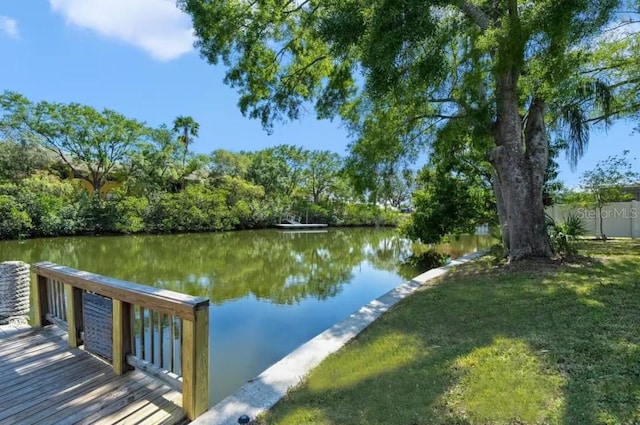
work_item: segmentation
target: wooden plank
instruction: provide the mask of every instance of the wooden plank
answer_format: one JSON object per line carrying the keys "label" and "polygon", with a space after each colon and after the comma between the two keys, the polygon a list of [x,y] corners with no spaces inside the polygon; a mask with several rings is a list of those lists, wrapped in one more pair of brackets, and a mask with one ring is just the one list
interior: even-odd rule
{"label": "wooden plank", "polygon": [[145,336],[144,327],[145,329],[144,322],[144,307],[138,307],[139,313],[139,321],[140,325],[139,329],[140,339],[140,352],[135,354],[139,357],[143,359],[145,356]]}
{"label": "wooden plank", "polygon": [[52,355],[59,353],[65,352],[67,348],[55,343],[50,343],[52,344],[40,345],[31,348],[8,359],[4,359],[0,364],[0,376],[9,373],[19,373],[23,370],[22,368],[26,366],[31,366],[33,362],[39,359],[45,359]]}
{"label": "wooden plank", "polygon": [[160,399],[157,399],[155,404],[144,408],[127,418],[126,422],[122,421],[119,423],[134,423],[140,425],[156,425],[159,423],[164,422],[173,417],[173,412],[178,412],[175,417],[179,420],[178,416],[184,417],[185,415],[180,405],[181,394],[175,391],[171,391],[162,396]]}
{"label": "wooden plank", "polygon": [[63,322],[67,322],[66,313],[66,309],[65,304],[66,306],[64,291],[64,284],[59,280],[56,284],[56,289],[55,293],[57,297],[57,305],[58,305],[56,314],[58,318],[60,318]]}
{"label": "wooden plank", "polygon": [[[80,359],[70,358],[49,365],[28,376],[28,379],[24,379],[11,386],[3,391],[0,390],[0,398],[3,402],[0,406],[0,412],[7,409],[15,404],[14,400],[20,401],[21,398],[29,398],[33,397],[33,386],[34,380],[41,389],[48,389],[60,384],[63,378],[67,380],[69,372],[75,372],[80,368],[85,367],[87,363],[94,360],[88,356],[84,356]],[[37,393],[40,397],[42,390]]]}
{"label": "wooden plank", "polygon": [[74,398],[83,394],[89,389],[103,385],[105,377],[108,376],[108,371],[103,370],[93,370],[84,375],[79,375],[75,374],[74,379],[66,382],[61,381],[62,385],[56,386],[51,393],[47,392],[47,397],[40,397],[40,393],[39,388],[35,387],[33,394],[38,396],[17,405],[13,408],[6,411],[0,414],[0,422],[4,425],[19,424],[24,425],[28,420],[33,422],[54,413],[50,410],[58,408],[70,398]]}
{"label": "wooden plank", "polygon": [[[7,348],[3,348],[3,350],[0,354],[3,358],[10,358],[14,355],[19,355],[27,353],[38,350],[42,345],[51,344],[58,345],[64,348],[66,344],[65,344],[63,340],[57,337],[49,337],[45,335],[41,335],[39,338],[31,339],[22,343],[14,345],[8,345]],[[0,368],[2,365],[0,363]]]}
{"label": "wooden plank", "polygon": [[49,338],[45,335],[39,334],[34,334],[26,335],[22,338],[0,339],[0,356],[7,355],[13,352],[22,350],[26,347],[32,346],[43,343],[48,342]]}
{"label": "wooden plank", "polygon": [[[140,421],[144,423],[178,423],[185,417],[180,405],[181,394],[156,378],[136,371],[121,377],[116,376],[107,364],[79,349],[69,349],[59,330],[49,327],[40,332],[25,333],[23,338],[11,338],[6,341],[16,344],[7,356],[0,356],[0,368],[8,368],[5,373],[0,372],[0,420],[1,425],[18,424],[22,425],[69,424],[80,421],[87,423],[106,421],[105,423]],[[123,321],[131,318],[130,312]],[[24,358],[25,351],[28,359]]]}
{"label": "wooden plank", "polygon": [[[17,376],[18,379],[13,379],[11,384],[6,384],[11,374],[5,374],[5,380],[2,381],[2,385],[0,388],[0,393],[6,397],[11,397],[18,396],[21,388],[28,386],[31,381],[35,379],[39,380],[41,382],[47,382],[56,377],[68,369],[74,364],[81,364],[91,359],[83,356],[80,358],[69,356],[70,357],[60,358],[53,362],[50,362],[44,366],[25,375]],[[6,398],[0,398],[3,400]]]}
{"label": "wooden plank", "polygon": [[126,358],[127,363],[134,368],[152,376],[166,383],[176,390],[182,390],[183,382],[180,376],[167,370],[162,369],[147,361],[136,357],[132,355],[128,355]]}
{"label": "wooden plank", "polygon": [[113,316],[112,333],[112,356],[113,368],[116,375],[122,375],[127,369],[126,356],[132,353],[131,340],[131,325],[130,321],[131,315],[131,304],[114,299],[112,299],[113,310],[112,311]]}
{"label": "wooden plank", "polygon": [[163,325],[163,315],[162,313],[158,313],[158,331],[159,339],[158,348],[159,358],[157,363],[157,367],[164,368],[163,362],[164,358],[163,347],[164,334]]}
{"label": "wooden plank", "polygon": [[35,424],[54,424],[58,425],[67,424],[71,424],[93,413],[109,406],[109,404],[122,397],[126,397],[141,386],[148,384],[152,379],[148,377],[144,377],[138,382],[118,377],[113,377],[112,382],[114,386],[109,392],[103,392],[101,387],[94,390],[94,396],[77,398],[72,403],[68,403],[66,407],[59,409],[50,415]]}
{"label": "wooden plank", "polygon": [[41,327],[47,324],[46,315],[49,311],[48,304],[48,291],[47,278],[41,275],[37,275],[33,285],[33,295],[34,317],[34,326]]}
{"label": "wooden plank", "polygon": [[174,347],[175,349],[174,336],[175,329],[174,320],[174,316],[168,316],[170,324],[169,325],[169,349],[168,370],[171,372],[175,372],[174,365]]}
{"label": "wooden plank", "polygon": [[149,309],[149,338],[150,336],[149,343],[149,355],[147,359],[150,363],[154,363],[155,353],[155,345],[154,322],[154,310]]}
{"label": "wooden plank", "polygon": [[46,316],[47,321],[55,325],[66,332],[67,330],[68,332],[68,326],[66,322],[61,319],[57,316],[49,312]]}
{"label": "wooden plank", "polygon": [[172,390],[168,386],[164,385],[158,389],[149,394],[148,396],[142,399],[135,401],[116,413],[100,419],[94,422],[95,425],[110,425],[123,422],[127,424],[131,423],[126,419],[136,412],[154,403],[159,399]]}
{"label": "wooden plank", "polygon": [[33,264],[33,268],[38,275],[62,281],[81,289],[149,308],[168,314],[172,314],[192,321],[195,315],[194,310],[209,304],[209,300],[205,298],[192,296],[154,287],[123,281],[46,262]]}
{"label": "wooden plank", "polygon": [[18,370],[17,369],[15,374],[9,374],[3,373],[5,379],[0,383],[0,388],[4,388],[6,385],[10,385],[23,379],[25,375],[33,371],[43,367],[47,364],[53,362],[60,361],[67,358],[74,357],[74,355],[68,351],[61,351],[54,355],[52,355],[45,360],[41,359],[37,362],[28,364]]}
{"label": "wooden plank", "polygon": [[[161,389],[164,385],[163,383],[153,379],[152,377],[144,377],[141,379],[136,378],[135,383],[140,383],[139,387],[130,393],[111,401],[95,412],[80,418],[71,417],[76,420],[69,423],[78,424],[93,424],[101,419],[115,422],[115,417],[120,414],[127,416],[121,412],[128,406],[135,402],[142,401],[155,397],[155,392]],[[69,422],[65,420],[64,423]]]}
{"label": "wooden plank", "polygon": [[183,393],[183,406],[187,416],[190,420],[194,420],[198,416],[207,410],[208,405],[209,355],[208,351],[209,341],[209,317],[208,308],[197,310],[195,321],[183,320],[182,331],[183,335],[181,351],[182,359]]}
{"label": "wooden plank", "polygon": [[64,284],[65,295],[67,300],[66,305],[66,312],[68,336],[68,345],[73,348],[77,347],[81,344],[80,336],[82,329],[82,291],[68,284]]}
{"label": "wooden plank", "polygon": [[[49,419],[52,415],[56,414],[60,411],[75,407],[78,408],[93,399],[114,390],[118,384],[118,378],[109,370],[102,369],[99,374],[91,379],[86,379],[78,381],[71,387],[65,386],[64,390],[48,397],[45,401],[41,400],[37,406],[38,410],[34,412],[34,409],[29,409],[7,419],[7,425],[14,423],[18,423],[21,425],[33,425],[42,421],[45,423],[55,424],[57,422]],[[71,414],[72,410],[68,410],[65,414]]]}

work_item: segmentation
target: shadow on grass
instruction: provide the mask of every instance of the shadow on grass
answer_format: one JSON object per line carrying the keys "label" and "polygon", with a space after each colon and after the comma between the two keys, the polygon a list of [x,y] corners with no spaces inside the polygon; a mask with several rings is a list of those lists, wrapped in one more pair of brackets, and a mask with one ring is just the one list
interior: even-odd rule
{"label": "shadow on grass", "polygon": [[[311,373],[307,380],[260,421],[265,424],[450,424],[505,423],[628,424],[640,422],[640,259],[632,255],[547,267],[541,264],[509,271],[502,270],[485,273],[463,271],[405,300],[361,334],[344,350],[332,356]],[[607,246],[607,253],[633,253],[640,245],[633,242],[631,251]],[[591,252],[603,252],[600,246]]]}

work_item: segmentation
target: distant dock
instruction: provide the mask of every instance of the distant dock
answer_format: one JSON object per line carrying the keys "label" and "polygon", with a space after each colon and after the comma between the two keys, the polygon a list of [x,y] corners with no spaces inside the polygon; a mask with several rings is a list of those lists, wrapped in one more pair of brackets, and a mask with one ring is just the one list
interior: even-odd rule
{"label": "distant dock", "polygon": [[282,229],[305,229],[324,228],[328,227],[328,224],[314,223],[301,223],[299,218],[292,216],[290,216],[285,219],[283,223],[276,224],[275,226]]}
{"label": "distant dock", "polygon": [[282,223],[280,224],[276,224],[276,227],[284,229],[300,229],[321,228],[325,228],[329,225],[325,224],[321,224],[311,223],[305,224],[301,223],[295,224],[286,223]]}

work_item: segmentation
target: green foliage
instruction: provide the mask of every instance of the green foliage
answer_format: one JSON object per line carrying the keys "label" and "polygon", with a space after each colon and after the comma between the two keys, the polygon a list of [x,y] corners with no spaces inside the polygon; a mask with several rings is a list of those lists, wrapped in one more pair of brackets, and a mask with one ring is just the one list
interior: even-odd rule
{"label": "green foliage", "polygon": [[413,198],[414,212],[408,222],[402,227],[402,232],[412,239],[419,240],[425,243],[438,243],[446,234],[474,233],[476,226],[494,222],[493,196],[489,188],[484,187],[474,180],[455,175],[449,175],[438,173],[426,167],[418,176],[418,188],[414,193]]}
{"label": "green foliage", "polygon": [[308,152],[299,147],[287,145],[279,145],[273,148],[269,148],[255,153],[248,171],[248,180],[255,184],[263,187],[266,193],[271,193],[278,196],[291,197],[302,178],[308,156]]}
{"label": "green foliage", "polygon": [[[384,211],[376,206],[358,204],[346,178],[341,174],[342,158],[331,151],[310,151],[291,145],[281,145],[256,152],[232,152],[217,150],[210,156],[192,154],[187,148],[198,132],[198,124],[190,117],[177,117],[172,130],[165,125],[150,129],[113,111],[98,111],[85,105],[42,102],[34,104],[19,94],[6,91],[0,98],[1,115],[0,128],[9,138],[0,144],[0,191],[6,216],[2,238],[71,235],[77,234],[206,232],[272,226],[288,214],[303,215],[312,221],[336,225],[398,225],[398,214],[392,211]],[[100,190],[108,180],[123,183],[107,192]],[[87,192],[77,179],[88,181],[94,190]],[[21,140],[20,144],[13,142],[14,138]]]}
{"label": "green foliage", "polygon": [[233,177],[246,178],[251,161],[250,154],[243,152],[237,153],[221,149],[217,149],[211,154],[209,164],[211,175],[215,177],[224,176],[229,176]]}
{"label": "green foliage", "polygon": [[80,205],[75,187],[67,181],[61,181],[56,177],[44,174],[35,174],[28,178],[21,180],[19,184],[8,184],[0,185],[0,194],[10,197],[20,206],[20,210],[26,214],[30,224],[21,235],[30,237],[68,235],[74,234],[82,227],[83,221],[82,215],[79,211]]}
{"label": "green foliage", "polygon": [[339,225],[362,226],[396,226],[400,223],[401,215],[397,211],[389,209],[386,210],[376,205],[368,204],[346,204],[344,208],[337,212],[336,220]]}
{"label": "green foliage", "polygon": [[16,200],[10,196],[0,194],[0,239],[13,239],[22,237],[28,235],[33,226],[28,213],[22,209]]}
{"label": "green foliage", "polygon": [[573,256],[577,254],[577,243],[579,238],[587,234],[587,230],[584,223],[581,218],[577,215],[571,213],[560,223],[558,223],[549,216],[547,216],[547,227],[551,240],[554,251],[558,254],[565,256]]}
{"label": "green foliage", "polygon": [[182,163],[184,168],[186,160],[189,145],[193,142],[193,138],[198,137],[199,131],[199,125],[191,116],[177,116],[173,122],[173,132],[178,134],[178,141],[183,147]]}
{"label": "green foliage", "polygon": [[445,265],[450,258],[446,253],[441,253],[434,250],[429,250],[409,256],[405,261],[405,264],[416,268],[420,270],[429,270],[440,267]]}
{"label": "green foliage", "polygon": [[44,101],[34,104],[20,94],[8,91],[0,95],[0,107],[3,113],[0,122],[0,127],[7,128],[21,139],[32,140],[54,153],[73,171],[76,176],[89,182],[96,191],[100,190],[111,172],[115,171],[116,164],[123,168],[131,152],[136,150],[148,133],[143,124],[128,118],[112,110],[105,109],[101,112],[89,106],[76,103],[64,104]]}
{"label": "green foliage", "polygon": [[126,234],[146,231],[145,220],[149,207],[149,201],[145,198],[141,197],[127,196],[121,192],[116,191],[110,193],[108,203],[114,205],[113,209],[115,216],[113,220],[113,231]]}
{"label": "green foliage", "polygon": [[0,181],[16,181],[27,177],[39,170],[48,167],[52,161],[45,151],[34,144],[24,141],[20,143],[9,140],[0,140]]}
{"label": "green foliage", "polygon": [[306,153],[307,165],[304,170],[302,176],[302,190],[306,196],[311,198],[314,203],[320,202],[328,196],[336,181],[342,164],[342,159],[338,154],[328,151],[322,151],[317,150]]}

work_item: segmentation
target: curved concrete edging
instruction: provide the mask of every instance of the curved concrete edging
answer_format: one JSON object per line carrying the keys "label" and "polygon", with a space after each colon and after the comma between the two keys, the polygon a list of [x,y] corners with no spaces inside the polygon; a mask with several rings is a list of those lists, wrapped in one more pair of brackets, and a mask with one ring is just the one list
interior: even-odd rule
{"label": "curved concrete edging", "polygon": [[452,268],[483,256],[488,251],[482,251],[461,257],[442,267],[430,270],[395,288],[364,306],[346,318],[302,345],[285,357],[264,371],[256,378],[243,385],[238,391],[221,401],[191,423],[195,425],[235,425],[240,416],[247,415],[252,419],[270,408],[286,395],[288,390],[299,383],[309,372],[328,356],[338,350],[357,335],[392,306],[432,280],[445,275]]}

